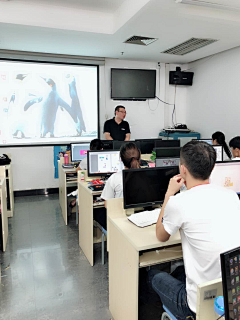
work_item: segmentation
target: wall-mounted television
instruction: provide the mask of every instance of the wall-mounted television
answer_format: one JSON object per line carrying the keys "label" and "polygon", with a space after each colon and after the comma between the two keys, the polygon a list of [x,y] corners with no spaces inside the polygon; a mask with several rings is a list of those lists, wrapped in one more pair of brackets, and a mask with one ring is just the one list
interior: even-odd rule
{"label": "wall-mounted television", "polygon": [[155,98],[156,92],[156,70],[146,69],[121,69],[111,68],[111,98],[115,100],[142,100],[151,99]]}

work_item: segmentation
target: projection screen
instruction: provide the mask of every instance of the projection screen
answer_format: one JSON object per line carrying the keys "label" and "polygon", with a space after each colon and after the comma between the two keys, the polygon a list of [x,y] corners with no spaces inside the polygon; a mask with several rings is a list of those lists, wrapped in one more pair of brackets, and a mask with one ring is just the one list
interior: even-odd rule
{"label": "projection screen", "polygon": [[27,62],[0,61],[0,146],[19,145],[57,144],[71,142],[91,141],[93,139],[98,137],[98,66],[74,65]]}

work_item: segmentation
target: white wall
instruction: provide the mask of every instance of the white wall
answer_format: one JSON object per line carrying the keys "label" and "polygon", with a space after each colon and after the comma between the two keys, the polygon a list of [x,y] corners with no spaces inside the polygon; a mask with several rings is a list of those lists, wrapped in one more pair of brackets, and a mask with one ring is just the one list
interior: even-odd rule
{"label": "white wall", "polygon": [[236,48],[203,60],[190,64],[191,71],[195,72],[193,86],[188,90],[187,99],[187,107],[186,120],[190,128],[194,128],[195,130],[200,132],[203,138],[207,138],[211,137],[212,133],[216,131],[221,131],[225,133],[227,142],[234,136],[240,135],[240,127],[239,123],[240,115],[240,97],[239,93],[240,83],[240,48]]}
{"label": "white wall", "polygon": [[[103,139],[103,125],[106,119],[112,118],[114,115],[114,110],[116,105],[121,104],[125,106],[127,113],[126,119],[125,120],[129,122],[131,130],[131,139],[142,138],[147,138],[158,137],[159,132],[164,126],[164,105],[160,102],[158,103],[157,99],[146,101],[116,101],[111,99],[110,86],[111,88],[111,68],[124,68],[153,69],[157,70],[156,96],[159,96],[159,92],[162,99],[164,99],[165,91],[165,67],[164,63],[161,69],[158,68],[157,63],[151,62],[131,61],[112,59],[106,59],[105,67],[100,67],[106,71],[102,73],[100,81],[101,87],[100,116],[100,126],[101,136]],[[159,84],[159,70],[161,70],[160,75],[160,87]]]}

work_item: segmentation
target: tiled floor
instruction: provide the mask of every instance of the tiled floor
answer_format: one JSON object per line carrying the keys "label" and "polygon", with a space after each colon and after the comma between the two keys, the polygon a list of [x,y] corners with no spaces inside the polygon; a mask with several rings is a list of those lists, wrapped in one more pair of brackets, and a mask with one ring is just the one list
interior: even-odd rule
{"label": "tiled floor", "polygon": [[15,198],[15,208],[14,217],[9,220],[9,235],[6,253],[0,255],[1,268],[0,299],[0,319],[9,320],[54,320],[58,319],[79,320],[106,320],[111,318],[108,308],[108,274],[107,261],[103,267],[101,261],[101,252],[100,247],[95,248],[95,267],[91,267],[78,246],[78,229],[73,218],[67,228],[64,223],[59,206],[58,194],[49,196],[32,196]]}

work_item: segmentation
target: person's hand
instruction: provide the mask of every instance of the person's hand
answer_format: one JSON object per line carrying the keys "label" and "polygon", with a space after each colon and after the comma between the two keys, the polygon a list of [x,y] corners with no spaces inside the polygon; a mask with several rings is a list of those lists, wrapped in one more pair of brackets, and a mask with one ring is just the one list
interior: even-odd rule
{"label": "person's hand", "polygon": [[180,189],[183,185],[184,184],[184,180],[181,176],[180,174],[178,175],[177,175],[170,179],[168,187],[166,194],[169,197],[176,194]]}

